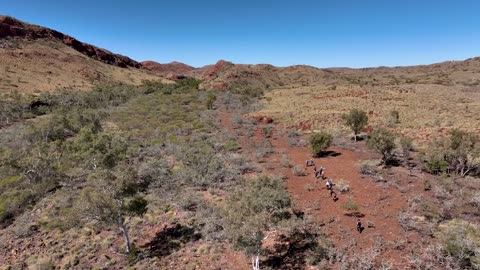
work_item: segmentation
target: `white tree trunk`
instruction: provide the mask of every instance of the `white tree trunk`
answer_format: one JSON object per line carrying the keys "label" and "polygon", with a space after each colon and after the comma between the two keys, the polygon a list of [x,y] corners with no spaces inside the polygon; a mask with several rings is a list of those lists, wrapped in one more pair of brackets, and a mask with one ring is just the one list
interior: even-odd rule
{"label": "white tree trunk", "polygon": [[260,270],[259,263],[259,254],[258,254],[254,257],[252,257],[252,270]]}
{"label": "white tree trunk", "polygon": [[124,222],[123,223],[123,218],[119,218],[119,225],[120,229],[122,232],[123,233],[126,246],[126,253],[129,254],[131,250],[130,241],[129,239],[128,230]]}

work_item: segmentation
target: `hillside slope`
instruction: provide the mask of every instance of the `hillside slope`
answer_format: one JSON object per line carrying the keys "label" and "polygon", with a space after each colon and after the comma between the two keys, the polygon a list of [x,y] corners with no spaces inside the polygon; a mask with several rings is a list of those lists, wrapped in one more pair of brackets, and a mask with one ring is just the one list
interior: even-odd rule
{"label": "hillside slope", "polygon": [[139,68],[141,64],[131,59],[88,44],[83,43],[69,36],[50,29],[25,23],[10,17],[0,16],[0,93],[15,90],[27,93],[47,91],[52,91],[58,88],[75,87],[82,89],[88,89],[95,85],[111,83],[120,83],[137,84],[146,79],[159,79],[159,77]]}

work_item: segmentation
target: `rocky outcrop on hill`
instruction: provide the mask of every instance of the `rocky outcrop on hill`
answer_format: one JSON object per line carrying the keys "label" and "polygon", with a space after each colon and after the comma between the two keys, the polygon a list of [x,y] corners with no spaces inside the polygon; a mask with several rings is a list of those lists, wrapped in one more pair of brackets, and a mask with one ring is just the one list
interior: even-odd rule
{"label": "rocky outcrop on hill", "polygon": [[140,68],[141,64],[125,56],[113,53],[103,49],[81,42],[74,38],[57,31],[47,28],[35,25],[29,24],[8,16],[0,16],[0,40],[10,38],[24,39],[28,40],[47,39],[60,42],[76,50],[89,57],[102,62],[124,68],[129,67]]}

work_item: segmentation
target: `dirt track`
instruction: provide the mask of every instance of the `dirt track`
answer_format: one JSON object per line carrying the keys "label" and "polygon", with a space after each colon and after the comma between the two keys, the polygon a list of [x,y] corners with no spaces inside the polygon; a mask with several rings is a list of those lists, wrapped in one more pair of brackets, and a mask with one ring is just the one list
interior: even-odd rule
{"label": "dirt track", "polygon": [[[366,151],[363,142],[355,143],[355,151],[332,146],[328,149],[333,154],[326,157],[315,159],[316,167],[325,167],[325,176],[337,182],[341,179],[345,180],[350,185],[350,191],[342,194],[335,188],[339,200],[334,202],[325,187],[325,180],[316,180],[313,173],[313,167],[307,167],[307,176],[298,176],[294,175],[292,168],[282,167],[281,162],[282,156],[288,155],[291,165],[299,165],[305,168],[305,160],[312,158],[308,147],[292,147],[288,145],[288,136],[284,130],[274,127],[272,137],[268,139],[272,143],[274,153],[267,158],[267,162],[263,164],[264,173],[281,174],[287,176],[286,185],[287,189],[290,194],[295,208],[300,210],[312,217],[324,228],[324,232],[337,248],[344,251],[348,254],[358,254],[371,248],[379,252],[378,261],[389,262],[396,269],[406,267],[403,260],[407,254],[406,246],[419,240],[418,235],[413,232],[405,232],[400,226],[398,216],[400,212],[408,207],[406,196],[395,187],[375,183],[370,177],[362,176],[359,169],[360,161],[379,157]],[[255,143],[265,139],[262,133],[262,128],[267,124],[259,123],[255,128],[254,136],[250,138],[238,130],[238,140],[242,147],[244,155],[254,160]],[[231,121],[233,114],[224,111],[221,117],[223,125],[233,132]],[[359,208],[358,214],[344,210],[341,206],[351,199]],[[356,215],[360,216],[365,230],[361,233],[356,232]],[[367,222],[372,223],[374,227],[367,226]]]}

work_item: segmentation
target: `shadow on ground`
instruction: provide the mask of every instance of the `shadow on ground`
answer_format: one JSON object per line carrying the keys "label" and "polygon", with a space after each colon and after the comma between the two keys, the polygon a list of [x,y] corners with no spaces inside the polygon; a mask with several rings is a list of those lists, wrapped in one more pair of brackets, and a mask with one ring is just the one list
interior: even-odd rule
{"label": "shadow on ground", "polygon": [[185,244],[191,241],[196,241],[200,239],[200,235],[196,233],[193,228],[187,227],[180,224],[176,224],[175,226],[167,228],[157,233],[153,240],[142,247],[146,249],[147,256],[152,257],[165,257],[178,250]]}

